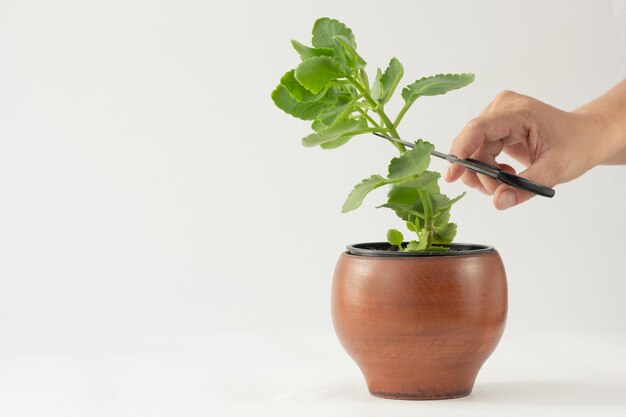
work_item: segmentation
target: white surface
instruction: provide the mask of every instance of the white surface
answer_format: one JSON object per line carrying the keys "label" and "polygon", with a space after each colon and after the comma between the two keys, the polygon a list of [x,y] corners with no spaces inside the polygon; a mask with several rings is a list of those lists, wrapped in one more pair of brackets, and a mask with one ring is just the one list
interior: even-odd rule
{"label": "white surface", "polygon": [[[626,75],[626,1],[405,1],[382,4],[378,1],[263,2],[7,0],[0,2],[0,404],[3,416],[165,415],[414,415],[426,410],[433,415],[543,414],[623,415],[626,373],[620,356],[626,331],[626,277],[624,265],[626,218],[625,167],[600,167],[575,182],[558,187],[555,200],[538,199],[504,213],[496,211],[486,197],[471,192],[452,212],[459,225],[458,241],[493,244],[501,252],[509,278],[510,312],[504,341],[484,370],[475,395],[466,400],[431,403],[399,403],[368,398],[358,372],[336,343],[329,325],[329,287],[335,260],[346,243],[381,240],[389,227],[402,227],[391,213],[373,209],[382,194],[373,195],[358,212],[340,216],[339,208],[349,190],[362,178],[384,170],[394,148],[369,137],[332,152],[303,148],[299,143],[309,126],[276,110],[268,97],[283,73],[298,62],[288,39],[308,40],[313,20],[323,15],[337,17],[352,27],[371,71],[396,55],[405,66],[405,84],[421,76],[442,72],[475,72],[478,80],[469,87],[442,97],[423,99],[406,117],[401,131],[407,138],[424,137],[445,151],[465,122],[482,110],[498,91],[509,88],[570,110],[599,95]],[[463,191],[463,185],[442,186],[450,195]],[[539,334],[576,335],[542,341]]]}
{"label": "white surface", "polygon": [[81,354],[73,353],[44,354],[38,353],[4,355],[0,367],[0,414],[10,416],[211,416],[268,416],[277,417],[308,416],[347,417],[430,415],[435,416],[570,416],[623,417],[626,410],[626,367],[623,358],[626,340],[622,338],[591,339],[562,334],[519,338],[507,335],[496,352],[483,368],[471,396],[462,399],[442,401],[405,401],[378,399],[370,396],[357,367],[343,352],[331,333],[294,333],[288,335],[259,333],[172,334],[168,346],[154,347],[143,346],[137,351]]}

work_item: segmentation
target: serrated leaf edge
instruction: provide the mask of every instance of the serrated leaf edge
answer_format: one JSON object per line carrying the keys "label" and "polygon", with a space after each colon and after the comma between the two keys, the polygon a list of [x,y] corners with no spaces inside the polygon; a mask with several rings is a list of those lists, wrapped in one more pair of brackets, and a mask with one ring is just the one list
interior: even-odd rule
{"label": "serrated leaf edge", "polygon": [[[403,88],[401,94],[404,99],[408,101],[404,96],[405,91],[410,92],[410,87],[416,84],[425,80],[440,77],[446,77],[453,76],[457,77],[466,76],[470,76],[471,80],[467,85],[475,80],[475,73],[441,73],[430,76],[426,76],[419,79],[409,84]],[[446,94],[447,92],[462,88],[465,86],[454,88],[441,94]],[[414,101],[419,95],[411,99]]]}

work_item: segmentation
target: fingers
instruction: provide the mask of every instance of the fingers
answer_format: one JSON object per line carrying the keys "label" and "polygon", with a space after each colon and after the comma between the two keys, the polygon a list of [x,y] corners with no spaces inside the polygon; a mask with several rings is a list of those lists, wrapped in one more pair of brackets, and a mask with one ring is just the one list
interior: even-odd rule
{"label": "fingers", "polygon": [[478,174],[477,176],[482,186],[485,190],[488,195],[492,195],[499,185],[498,181],[488,176]]}
{"label": "fingers", "polygon": [[512,144],[524,141],[528,136],[530,129],[530,122],[524,113],[514,110],[510,111],[495,111],[475,118],[466,125],[453,142],[449,153],[463,159],[465,159],[476,152],[482,146],[493,146],[492,142],[501,142],[496,146],[501,150],[503,146],[502,140],[507,139],[508,144]]}
{"label": "fingers", "polygon": [[477,174],[466,169],[461,178],[462,182],[466,185],[477,190],[486,195],[490,195],[484,187],[479,179]]}
{"label": "fingers", "polygon": [[[506,145],[507,149],[515,149],[515,159],[524,159],[523,153],[524,143],[528,137],[532,124],[529,116],[533,101],[528,97],[509,91],[503,91],[497,95],[481,114],[466,125],[453,142],[449,153],[463,159],[471,156],[476,159],[484,160],[480,157],[492,156],[491,164],[495,162],[495,158]],[[464,173],[464,168],[457,166],[450,166],[444,178],[449,182],[457,181]],[[478,151],[481,155],[475,155]]]}
{"label": "fingers", "polygon": [[[531,104],[534,99],[508,91],[498,94],[495,98],[479,116],[469,122],[454,140],[449,153],[463,159],[470,157],[495,166],[499,165],[495,158],[506,148],[507,153],[513,153],[515,158],[524,162],[528,162],[527,149],[527,143],[532,127]],[[462,166],[453,165],[448,168],[445,177],[446,181],[451,182],[460,179],[467,185],[489,195],[494,194],[494,203],[497,208],[504,209],[510,207],[531,197],[520,192],[511,191],[511,187],[505,187],[493,178],[467,171]],[[515,174],[514,168],[504,164],[500,164],[501,169]]]}
{"label": "fingers", "polygon": [[[502,142],[492,142],[483,144],[471,157],[473,159],[479,160],[493,166],[499,166],[494,157],[499,154],[502,149]],[[488,195],[492,195],[495,190],[499,185],[498,181],[488,176],[482,175],[477,175],[478,178],[483,188]]]}
{"label": "fingers", "polygon": [[[482,175],[464,169],[461,178],[462,182],[468,186],[488,195],[493,194],[493,202],[495,207],[500,210],[505,210],[526,201],[535,196],[535,194],[508,186],[497,181],[489,177]],[[559,177],[559,168],[555,161],[548,158],[542,158],[534,163],[531,167],[519,174],[522,177],[548,187],[553,187],[560,182]],[[502,170],[515,174],[516,172],[514,168],[506,164],[498,164]]]}
{"label": "fingers", "polygon": [[444,178],[447,182],[453,182],[457,180],[464,174],[465,170],[464,168],[458,165],[452,164],[451,163],[448,167],[446,172]]}
{"label": "fingers", "polygon": [[499,210],[505,210],[514,206],[521,202],[517,194],[514,189],[506,185],[501,185],[494,194],[493,199],[494,206]]}
{"label": "fingers", "polygon": [[[484,194],[488,195],[492,195],[497,189],[501,184],[501,183],[490,177],[483,175],[477,174],[466,169],[461,178],[462,182],[466,185],[479,191]],[[494,164],[500,166],[500,168],[508,172],[515,174],[515,169],[509,165],[503,164]]]}
{"label": "fingers", "polygon": [[510,165],[501,163],[502,164],[498,164],[501,169],[507,172],[514,174],[516,174],[516,170],[511,166]]}
{"label": "fingers", "polygon": [[[482,145],[476,152],[471,155],[471,158],[485,162],[491,165],[497,166],[498,164],[495,159],[495,156],[499,154],[502,150],[502,142],[493,142],[493,143]],[[448,168],[444,177],[446,181],[451,182],[455,181],[464,174],[465,170],[462,166],[451,164]],[[493,192],[493,188],[490,193],[491,195]]]}
{"label": "fingers", "polygon": [[[523,159],[522,150],[526,148],[524,142],[528,136],[531,126],[525,115],[518,112],[501,112],[481,116],[469,122],[454,141],[449,153],[463,159],[471,157],[494,165],[496,156],[506,147],[514,149],[521,155],[514,155],[519,159]],[[453,182],[459,179],[464,173],[465,169],[457,165],[453,165],[448,168],[445,177],[446,181]],[[495,190],[492,186],[491,193]]]}

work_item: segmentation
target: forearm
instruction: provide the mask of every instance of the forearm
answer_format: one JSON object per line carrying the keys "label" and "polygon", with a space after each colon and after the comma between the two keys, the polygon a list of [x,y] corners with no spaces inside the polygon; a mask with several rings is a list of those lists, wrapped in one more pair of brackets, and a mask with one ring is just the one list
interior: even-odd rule
{"label": "forearm", "polygon": [[575,113],[586,114],[596,121],[597,126],[598,143],[600,154],[598,163],[603,165],[620,164],[626,164],[626,79],[625,79],[602,96],[576,110]]}

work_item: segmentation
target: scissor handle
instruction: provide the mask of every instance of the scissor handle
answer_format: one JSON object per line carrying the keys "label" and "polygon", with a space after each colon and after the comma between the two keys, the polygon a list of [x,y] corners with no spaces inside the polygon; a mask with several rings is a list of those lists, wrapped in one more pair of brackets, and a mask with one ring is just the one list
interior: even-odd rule
{"label": "scissor handle", "polygon": [[513,187],[528,191],[545,197],[552,198],[555,194],[554,190],[532,181],[508,172],[501,170],[497,175],[496,179],[501,182],[509,185]]}

